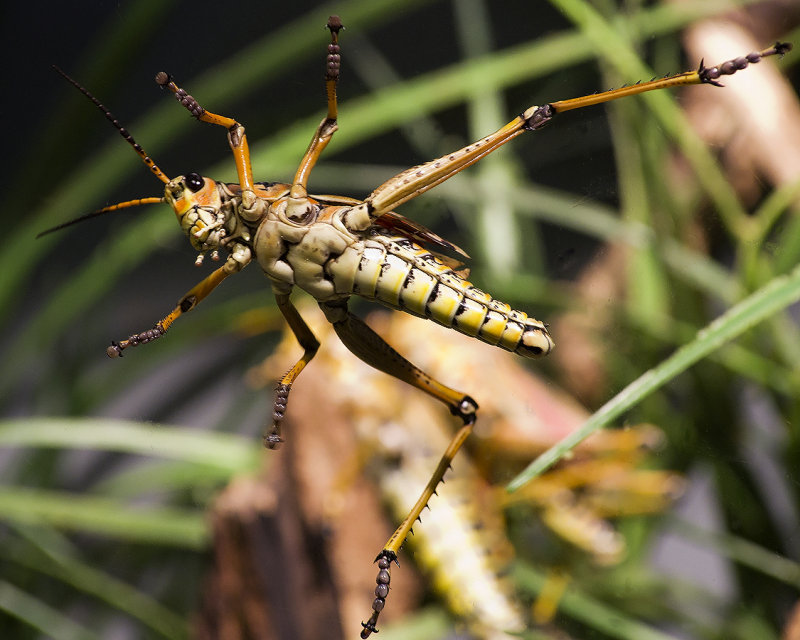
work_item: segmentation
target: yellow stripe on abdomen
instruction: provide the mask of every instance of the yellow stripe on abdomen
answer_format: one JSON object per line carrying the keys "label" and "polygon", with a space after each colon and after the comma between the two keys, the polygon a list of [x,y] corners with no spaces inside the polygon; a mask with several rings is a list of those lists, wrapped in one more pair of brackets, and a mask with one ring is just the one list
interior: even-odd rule
{"label": "yellow stripe on abdomen", "polygon": [[381,267],[377,283],[375,296],[380,300],[394,307],[399,307],[401,296],[404,291],[404,285],[410,272],[412,269],[412,265],[401,257],[387,252]]}
{"label": "yellow stripe on abdomen", "polygon": [[404,283],[400,296],[400,304],[403,309],[420,316],[425,316],[428,302],[437,282],[436,278],[429,274],[417,268],[412,268],[408,274]]}
{"label": "yellow stripe on abdomen", "polygon": [[464,334],[477,337],[481,331],[484,319],[488,310],[485,304],[467,297],[462,294],[462,300],[456,313],[453,319],[454,322],[453,327]]}
{"label": "yellow stripe on abdomen", "polygon": [[447,327],[453,327],[453,319],[463,298],[463,294],[448,286],[438,282],[433,289],[425,305],[425,316]]}
{"label": "yellow stripe on abdomen", "polygon": [[383,263],[386,253],[382,246],[366,246],[363,250],[358,264],[353,282],[353,292],[366,297],[373,298],[376,294],[377,283],[380,276]]}
{"label": "yellow stripe on abdomen", "polygon": [[[539,357],[547,354],[553,348],[553,342],[544,324],[477,289],[434,255],[407,239],[378,235],[365,241],[352,282],[352,293],[377,300],[388,306],[430,319],[444,326],[526,357]],[[332,266],[329,272],[339,280],[345,280]]]}

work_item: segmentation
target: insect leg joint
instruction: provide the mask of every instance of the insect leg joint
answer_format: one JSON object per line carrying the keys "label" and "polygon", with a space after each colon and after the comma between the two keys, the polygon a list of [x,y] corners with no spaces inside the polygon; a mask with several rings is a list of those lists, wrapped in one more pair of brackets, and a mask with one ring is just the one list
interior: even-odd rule
{"label": "insect leg joint", "polygon": [[241,271],[252,259],[252,250],[246,245],[239,243],[235,243],[230,250],[230,254],[227,259],[223,267],[228,274],[232,274]]}
{"label": "insect leg joint", "polygon": [[461,418],[464,422],[464,424],[473,424],[476,419],[476,412],[479,407],[476,401],[469,396],[464,396],[458,404],[451,407],[451,413]]}
{"label": "insect leg joint", "polygon": [[348,208],[343,214],[341,219],[345,227],[350,231],[357,232],[366,230],[372,223],[372,219],[371,215],[372,208],[369,202],[365,202],[356,206]]}
{"label": "insect leg joint", "polygon": [[536,130],[541,128],[549,122],[556,113],[553,107],[549,104],[530,108],[519,116],[525,121],[523,129],[531,131]]}
{"label": "insect leg joint", "polygon": [[238,213],[242,219],[248,222],[256,222],[262,219],[266,214],[268,206],[267,201],[257,196],[253,190],[249,189],[243,189],[241,196],[241,201]]}

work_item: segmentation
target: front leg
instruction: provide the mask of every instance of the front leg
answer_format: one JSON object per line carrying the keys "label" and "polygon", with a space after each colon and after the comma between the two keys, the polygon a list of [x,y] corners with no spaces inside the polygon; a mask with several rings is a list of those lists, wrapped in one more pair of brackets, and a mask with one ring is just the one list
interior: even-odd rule
{"label": "front leg", "polygon": [[196,99],[176,84],[170,75],[162,71],[157,74],[155,79],[159,86],[168,90],[174,94],[179,103],[189,111],[191,115],[201,121],[224,127],[227,131],[228,142],[234,157],[239,183],[242,189],[239,213],[246,219],[252,221],[258,220],[266,213],[267,205],[263,199],[257,197],[254,190],[254,182],[251,164],[249,147],[244,126],[234,119],[214,113],[208,111],[198,103]]}
{"label": "front leg", "polygon": [[249,263],[252,257],[250,249],[244,245],[236,244],[232,249],[231,254],[223,265],[210,274],[183,296],[174,309],[166,316],[156,323],[153,328],[143,332],[131,335],[126,339],[118,342],[114,341],[107,349],[107,355],[112,358],[121,357],[124,349],[152,341],[164,335],[177,318],[193,309],[225,279],[230,275],[239,271]]}

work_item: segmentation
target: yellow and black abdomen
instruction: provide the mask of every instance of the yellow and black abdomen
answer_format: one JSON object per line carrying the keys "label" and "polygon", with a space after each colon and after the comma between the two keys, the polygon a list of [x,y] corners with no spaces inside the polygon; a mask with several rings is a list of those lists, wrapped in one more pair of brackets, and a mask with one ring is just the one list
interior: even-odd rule
{"label": "yellow and black abdomen", "polygon": [[346,275],[334,264],[329,266],[328,272],[351,287],[351,292],[421,317],[429,318],[440,324],[481,340],[527,357],[546,356],[554,345],[545,325],[522,312],[513,310],[506,304],[494,299],[457,274],[433,254],[403,236],[377,234],[352,245],[349,249],[359,251],[358,259],[347,260],[351,267]]}

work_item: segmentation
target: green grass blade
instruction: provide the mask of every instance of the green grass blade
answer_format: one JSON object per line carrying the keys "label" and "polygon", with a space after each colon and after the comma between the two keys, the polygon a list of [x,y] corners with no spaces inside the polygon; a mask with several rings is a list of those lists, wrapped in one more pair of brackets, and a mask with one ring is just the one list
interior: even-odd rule
{"label": "green grass blade", "polygon": [[[234,471],[226,466],[208,465],[195,462],[149,459],[140,464],[118,470],[114,475],[93,484],[93,490],[106,496],[118,498],[132,498],[148,493],[163,495],[170,492],[190,491],[194,494],[214,491],[229,482]],[[252,448],[259,448],[255,442]]]}
{"label": "green grass blade", "polygon": [[[568,588],[561,597],[558,607],[564,614],[614,638],[622,640],[672,640],[672,636],[666,634],[633,619],[624,613],[572,588]],[[517,563],[512,570],[514,578],[527,590],[537,593],[541,591],[547,579],[545,574],[530,567]]]}
{"label": "green grass blade", "polygon": [[26,623],[54,640],[100,640],[100,636],[30,594],[7,582],[0,580],[0,609],[12,616]]}
{"label": "green grass blade", "polygon": [[91,594],[118,610],[124,612],[140,621],[163,637],[175,640],[180,640],[188,636],[188,625],[186,621],[161,605],[157,600],[114,577],[93,567],[76,557],[73,550],[67,551],[63,548],[72,546],[64,541],[54,549],[56,545],[48,544],[48,535],[42,535],[42,527],[19,527],[18,531],[26,540],[33,553],[21,548],[4,549],[7,561],[21,564],[30,569],[51,575],[85,593]]}
{"label": "green grass blade", "polygon": [[[340,128],[329,150],[334,153],[383,132],[468,99],[475,89],[476,78],[480,79],[483,90],[489,92],[501,90],[589,60],[597,53],[595,45],[580,32],[569,31],[539,38],[534,41],[513,47],[413,78],[395,86],[373,92],[368,96],[347,101],[340,105]],[[306,147],[310,133],[316,128],[320,115],[314,115],[299,122],[268,140],[251,145],[252,161],[261,170],[271,174],[293,168],[284,164],[289,160],[296,160]],[[629,18],[631,30],[642,38],[674,31],[695,20],[711,16],[731,6],[729,1],[705,3],[686,10],[663,10],[642,11]],[[643,68],[637,57],[635,64],[628,67],[628,76],[635,78],[642,76],[629,71]],[[230,162],[214,167],[212,174],[231,170]]]}
{"label": "green grass blade", "polygon": [[[747,235],[751,224],[743,207],[720,167],[709,150],[695,134],[686,117],[668,92],[654,92],[642,96],[658,119],[660,125],[676,142],[692,166],[693,171],[699,182],[714,202],[718,214],[728,229],[739,238]],[[650,78],[656,74],[643,63],[633,49],[620,38],[615,28],[587,3],[580,0],[550,0],[581,29],[587,39],[596,47],[596,51],[624,77]]]}
{"label": "green grass blade", "polygon": [[198,550],[206,548],[209,534],[203,511],[171,508],[133,508],[128,504],[106,498],[16,487],[0,486],[0,520],[8,520],[21,524],[35,524],[43,522],[55,527],[68,530],[76,530],[138,543],[181,547]]}
{"label": "green grass blade", "polygon": [[216,432],[205,432],[150,424],[145,426],[139,423],[100,419],[37,418],[0,421],[0,446],[74,448],[115,451],[170,458],[216,467],[231,474],[256,470],[259,466],[262,454],[261,448],[253,446],[252,440],[241,436]]}
{"label": "green grass blade", "polygon": [[788,558],[779,555],[775,552],[737,536],[716,532],[704,530],[690,522],[676,518],[670,518],[669,525],[688,539],[727,557],[742,565],[800,589],[800,564]]}
{"label": "green grass blade", "polygon": [[597,411],[577,430],[543,453],[507,485],[507,490],[513,492],[526,484],[558,461],[566,454],[595,431],[609,424],[646,397],[713,352],[723,345],[769,317],[800,300],[800,266],[785,276],[776,278],[729,310],[699,332],[694,340],[680,348],[670,357],[632,382]]}

